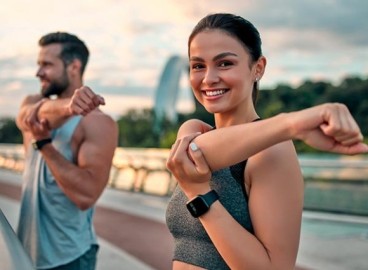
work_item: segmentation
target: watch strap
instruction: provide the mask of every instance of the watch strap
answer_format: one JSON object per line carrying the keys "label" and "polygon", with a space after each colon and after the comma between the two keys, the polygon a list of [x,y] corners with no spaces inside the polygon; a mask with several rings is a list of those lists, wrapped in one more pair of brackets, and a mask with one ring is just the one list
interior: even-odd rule
{"label": "watch strap", "polygon": [[212,204],[217,200],[220,198],[215,190],[211,190],[211,191],[203,195],[199,195],[188,201],[186,205],[188,210],[193,217],[197,218],[201,216],[207,212]]}
{"label": "watch strap", "polygon": [[219,199],[219,196],[215,190],[212,190],[207,193],[203,195],[198,195],[200,196],[206,201],[209,207],[217,200]]}
{"label": "watch strap", "polygon": [[52,142],[52,138],[45,138],[47,139],[38,140],[33,142],[32,144],[35,150],[41,150],[43,147],[44,146],[47,144]]}

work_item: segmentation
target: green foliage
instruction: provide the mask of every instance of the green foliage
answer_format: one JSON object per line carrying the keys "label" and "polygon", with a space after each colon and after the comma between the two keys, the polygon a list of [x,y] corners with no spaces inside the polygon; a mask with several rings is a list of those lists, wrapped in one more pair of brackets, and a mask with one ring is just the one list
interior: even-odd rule
{"label": "green foliage", "polygon": [[[361,128],[364,136],[368,136],[368,79],[363,79],[355,77],[350,77],[343,80],[339,86],[335,86],[328,82],[315,82],[307,81],[295,88],[285,85],[280,85],[272,90],[266,90],[260,91],[259,99],[257,105],[257,111],[262,118],[267,118],[283,112],[295,111],[323,103],[330,102],[337,102],[345,104],[349,109],[352,114]],[[300,141],[294,142],[296,148],[299,153],[304,152],[319,152]]]}
{"label": "green foliage", "polygon": [[119,146],[124,147],[157,147],[159,140],[158,136],[153,132],[154,115],[152,110],[145,109],[140,111],[138,110],[129,110],[126,115],[122,116],[117,122],[119,127]]}
{"label": "green foliage", "polygon": [[159,147],[162,148],[171,148],[171,147],[175,141],[176,140],[177,130],[171,130],[167,132],[161,137]]}
{"label": "green foliage", "polygon": [[[268,118],[283,112],[287,112],[299,110],[326,102],[339,102],[345,104],[349,109],[361,128],[364,136],[368,137],[368,79],[364,79],[355,77],[348,77],[343,80],[340,85],[335,86],[328,82],[319,81],[319,82],[306,81],[298,87],[293,87],[282,84],[271,90],[264,89],[260,91],[257,106],[257,111],[262,118]],[[306,152],[319,152],[300,141],[294,142],[296,148],[299,153]]]}
{"label": "green foliage", "polygon": [[22,135],[20,131],[17,127],[14,119],[8,118],[3,118],[1,119],[0,120],[0,143],[8,143],[21,144],[22,142]]}

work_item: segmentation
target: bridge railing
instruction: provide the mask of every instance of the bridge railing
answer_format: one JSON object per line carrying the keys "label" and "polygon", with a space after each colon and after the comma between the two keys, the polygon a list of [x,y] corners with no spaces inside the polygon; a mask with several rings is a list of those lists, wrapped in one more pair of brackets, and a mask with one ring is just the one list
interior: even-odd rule
{"label": "bridge railing", "polygon": [[[137,192],[147,192],[146,187],[150,185],[148,192],[156,193],[160,195],[170,195],[176,185],[176,181],[169,170],[166,169],[166,161],[169,151],[168,149],[153,149],[131,148],[126,149],[120,148],[116,148],[110,175],[109,184],[110,187],[124,189]],[[0,168],[11,170],[22,173],[24,166],[24,153],[22,145],[12,144],[0,144]],[[153,184],[151,179],[155,179]]]}
{"label": "bridge railing", "polygon": [[0,144],[0,168],[3,168],[19,172],[22,172],[24,167],[24,154],[23,147],[22,145],[14,144]]}
{"label": "bridge railing", "polygon": [[160,195],[170,195],[175,187],[176,185],[176,181],[172,174],[166,167],[166,160],[169,153],[169,149],[145,149],[131,148],[127,149],[117,148],[114,157],[112,171],[111,170],[109,185],[115,188],[122,188],[137,192],[147,192],[147,189]]}
{"label": "bridge railing", "polygon": [[[305,180],[305,207],[312,209],[324,209],[328,211],[334,209],[345,211],[351,203],[351,209],[355,208],[360,209],[358,213],[368,213],[368,159],[363,156],[324,156],[300,155],[299,160]],[[151,193],[159,195],[168,196],[172,193],[176,185],[176,179],[166,167],[166,161],[170,149],[117,148],[114,157],[109,180],[109,186],[113,188],[139,192]],[[0,168],[6,168],[21,172],[24,166],[23,153],[22,145],[0,145]]]}

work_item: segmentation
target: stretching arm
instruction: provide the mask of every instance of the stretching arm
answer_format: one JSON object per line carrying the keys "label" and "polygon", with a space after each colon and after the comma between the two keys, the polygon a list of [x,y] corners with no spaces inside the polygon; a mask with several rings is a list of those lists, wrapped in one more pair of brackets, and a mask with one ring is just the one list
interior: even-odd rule
{"label": "stretching arm", "polygon": [[[83,119],[80,128],[83,129],[83,140],[80,145],[76,154],[76,163],[66,160],[52,144],[47,144],[40,150],[51,172],[60,188],[70,200],[76,204],[79,208],[83,210],[87,209],[93,205],[102,193],[106,185],[108,180],[114,153],[117,143],[118,130],[115,122],[108,116],[100,112],[92,112]],[[108,139],[105,135],[108,134]]]}
{"label": "stretching arm", "polygon": [[[260,121],[217,129],[201,134],[194,139],[195,144],[197,144],[203,153],[212,171],[237,163],[277,143],[292,139],[298,139],[317,149],[324,151],[346,154],[355,154],[368,152],[368,146],[362,143],[363,137],[358,126],[345,106],[340,104],[324,104],[307,109],[290,113],[285,113]],[[202,132],[201,125],[193,121],[184,124],[180,129],[178,133],[178,139],[179,141],[189,134],[196,132]]]}
{"label": "stretching arm", "polygon": [[[35,121],[43,120],[46,121],[49,129],[54,129],[60,126],[72,115],[86,115],[101,105],[105,104],[104,98],[94,93],[89,87],[84,86],[75,90],[72,97],[68,98],[62,98],[54,99],[44,98],[41,94],[27,96],[22,103],[16,122],[19,128],[23,132],[29,131],[29,126],[34,124]],[[37,116],[33,115],[36,110]]]}
{"label": "stretching arm", "polygon": [[50,129],[54,129],[64,123],[66,119],[73,115],[81,115],[85,116],[92,111],[101,105],[105,105],[105,101],[101,96],[94,93],[89,87],[84,86],[80,88],[75,90],[72,97],[68,98],[50,99],[43,103],[38,113],[38,119],[47,119]]}

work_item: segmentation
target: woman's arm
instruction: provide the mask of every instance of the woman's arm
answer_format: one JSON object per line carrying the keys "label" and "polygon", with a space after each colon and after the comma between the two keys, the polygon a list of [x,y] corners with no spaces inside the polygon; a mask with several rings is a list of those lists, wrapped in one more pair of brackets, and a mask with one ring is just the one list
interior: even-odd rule
{"label": "woman's arm", "polygon": [[[355,154],[368,152],[368,146],[362,143],[363,137],[358,126],[345,105],[339,104],[324,104],[300,111],[280,114],[276,116],[260,121],[217,129],[202,134],[196,137],[194,141],[202,151],[212,171],[220,169],[244,160],[260,151],[278,143],[291,139],[298,139],[302,140],[309,145],[317,149],[324,151],[346,154]],[[191,133],[203,131],[199,129],[186,127],[178,131],[178,143]],[[169,159],[168,165],[170,169],[170,160]]]}
{"label": "woman's arm", "polygon": [[[221,199],[213,204],[208,212],[199,218],[208,234],[223,258],[232,269],[294,269],[299,242],[301,217],[303,201],[303,181],[295,150],[290,140],[272,146],[249,158],[246,169],[246,182],[250,190],[249,201],[249,208],[255,233],[251,234],[238,223],[221,204]],[[183,139],[179,144],[175,144],[172,151],[183,156],[180,163],[173,167],[173,172],[180,186],[189,199],[201,194],[205,194],[210,190],[209,181],[211,172],[199,148],[195,152],[189,147],[189,153],[194,160],[190,160],[187,154],[187,149],[190,141],[197,135],[193,134]]]}
{"label": "woman's arm", "polygon": [[213,204],[208,212],[199,218],[202,224],[219,252],[231,269],[283,269],[294,269],[297,255],[300,235],[301,219],[303,204],[303,181],[297,158],[292,143],[288,141],[271,147],[249,158],[246,169],[247,180],[250,185],[250,191],[248,204],[254,230],[254,235],[245,230],[228,212],[219,201]]}

